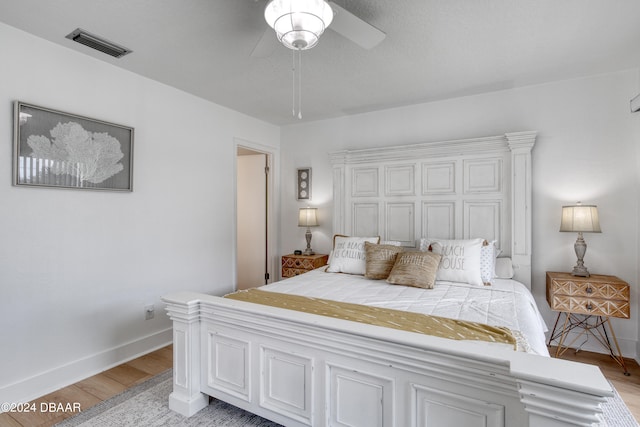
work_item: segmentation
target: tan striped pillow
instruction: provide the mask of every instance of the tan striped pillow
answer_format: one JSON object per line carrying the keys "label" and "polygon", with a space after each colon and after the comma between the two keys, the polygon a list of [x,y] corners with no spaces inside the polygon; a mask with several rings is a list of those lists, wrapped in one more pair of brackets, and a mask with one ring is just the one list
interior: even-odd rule
{"label": "tan striped pillow", "polygon": [[439,263],[442,255],[431,252],[404,252],[396,256],[396,260],[387,280],[388,283],[429,289],[433,288],[435,281]]}
{"label": "tan striped pillow", "polygon": [[390,245],[374,244],[369,242],[365,242],[366,266],[365,277],[369,279],[379,280],[380,279],[387,279],[391,271],[396,260],[397,254],[403,251],[402,247],[394,245]]}

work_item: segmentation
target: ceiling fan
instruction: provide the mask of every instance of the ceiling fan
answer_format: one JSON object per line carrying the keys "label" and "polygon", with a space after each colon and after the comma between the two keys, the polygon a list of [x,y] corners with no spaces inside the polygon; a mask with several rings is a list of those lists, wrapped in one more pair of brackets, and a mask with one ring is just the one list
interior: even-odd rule
{"label": "ceiling fan", "polygon": [[[333,15],[329,19],[330,25],[326,28],[334,31],[365,49],[371,49],[380,43],[386,37],[385,33],[350,12],[332,1],[330,2],[320,1],[321,5],[330,7],[329,13]],[[261,38],[256,45],[251,54],[252,57],[261,58],[268,57],[282,42],[274,35],[274,28],[267,27]],[[268,21],[274,5],[277,7],[281,0],[271,0],[267,5],[265,11],[265,17]],[[293,49],[307,49],[313,45],[300,47],[294,43],[294,46],[287,46]],[[288,45],[283,40],[283,44]]]}

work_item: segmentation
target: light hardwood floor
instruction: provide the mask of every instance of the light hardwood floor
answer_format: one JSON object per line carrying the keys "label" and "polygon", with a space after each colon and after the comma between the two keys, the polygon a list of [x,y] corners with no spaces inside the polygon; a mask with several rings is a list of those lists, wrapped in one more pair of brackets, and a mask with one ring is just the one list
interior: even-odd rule
{"label": "light hardwood floor", "polygon": [[[36,407],[40,407],[41,402],[66,404],[70,402],[79,402],[84,410],[164,371],[172,367],[172,347],[168,346],[89,378],[64,388],[35,400]],[[637,420],[640,420],[640,367],[634,360],[626,359],[626,363],[631,376],[624,376],[621,368],[607,355],[582,351],[576,353],[567,350],[561,358],[598,365],[604,374],[614,385]],[[74,414],[72,413],[36,413],[6,413],[0,414],[0,427],[46,427],[51,426]],[[549,347],[551,354],[555,353],[555,348]]]}
{"label": "light hardwood floor", "polygon": [[[82,410],[86,410],[98,403],[107,399],[172,367],[172,346],[168,346],[128,362],[34,400],[36,410],[40,409],[43,402],[47,405],[51,403],[60,403],[64,404],[76,402],[80,403]],[[46,427],[51,426],[73,415],[73,412],[42,412],[38,410],[36,412],[22,413],[0,413],[0,427]]]}

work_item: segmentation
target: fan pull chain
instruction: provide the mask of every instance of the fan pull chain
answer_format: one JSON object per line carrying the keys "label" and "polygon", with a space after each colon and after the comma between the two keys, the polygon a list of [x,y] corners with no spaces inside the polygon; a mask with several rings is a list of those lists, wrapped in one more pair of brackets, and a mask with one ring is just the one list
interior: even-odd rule
{"label": "fan pull chain", "polygon": [[292,50],[292,116],[295,117],[295,68],[296,70],[295,63],[295,50]]}
{"label": "fan pull chain", "polygon": [[292,116],[296,118],[296,63],[295,56],[298,51],[298,65],[297,69],[298,71],[298,110],[297,115],[298,119],[302,119],[301,107],[302,103],[301,83],[302,79],[301,70],[302,72],[301,59],[301,50],[295,50],[295,48],[292,52]]}
{"label": "fan pull chain", "polygon": [[298,92],[299,99],[298,106],[298,119],[302,120],[302,89],[301,91],[302,83],[302,76],[301,55],[301,51],[299,51],[298,54],[298,59],[299,61],[298,66],[299,72],[299,76],[298,85],[299,83]]}

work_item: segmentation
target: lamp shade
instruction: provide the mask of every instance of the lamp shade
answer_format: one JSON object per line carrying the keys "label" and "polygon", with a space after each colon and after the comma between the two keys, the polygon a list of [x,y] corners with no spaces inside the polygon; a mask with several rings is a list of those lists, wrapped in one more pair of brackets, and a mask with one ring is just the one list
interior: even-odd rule
{"label": "lamp shade", "polygon": [[277,37],[286,47],[296,50],[304,50],[309,49],[316,45],[319,38],[332,21],[334,12],[325,0],[270,0],[265,9],[265,20],[276,32]]}
{"label": "lamp shade", "polygon": [[317,217],[316,213],[318,208],[300,208],[299,213],[299,217],[298,226],[303,227],[307,227],[318,226]]}
{"label": "lamp shade", "polygon": [[579,204],[575,205],[562,207],[562,216],[560,230],[562,232],[592,232],[599,233],[601,232],[597,207],[593,205],[584,205]]}

